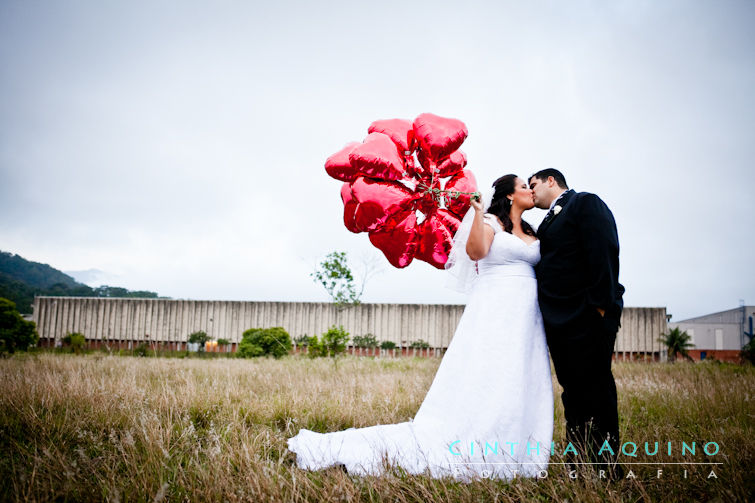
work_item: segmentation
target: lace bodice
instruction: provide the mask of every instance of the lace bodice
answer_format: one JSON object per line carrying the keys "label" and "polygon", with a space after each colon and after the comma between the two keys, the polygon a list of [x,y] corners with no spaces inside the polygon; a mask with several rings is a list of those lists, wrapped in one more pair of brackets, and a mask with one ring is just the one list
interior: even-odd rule
{"label": "lace bodice", "polygon": [[478,271],[480,275],[491,273],[501,273],[520,274],[534,277],[534,266],[540,261],[540,240],[528,244],[518,237],[503,230],[496,216],[489,214],[484,214],[484,222],[492,226],[495,232],[494,238],[489,253],[483,258],[478,261]]}

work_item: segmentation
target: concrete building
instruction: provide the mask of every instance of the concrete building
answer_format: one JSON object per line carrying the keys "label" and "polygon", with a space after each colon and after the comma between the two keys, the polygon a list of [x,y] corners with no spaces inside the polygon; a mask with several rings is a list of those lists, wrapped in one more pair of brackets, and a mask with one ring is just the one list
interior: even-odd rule
{"label": "concrete building", "polygon": [[669,328],[677,328],[687,332],[695,346],[689,353],[693,359],[702,360],[712,357],[718,360],[727,361],[738,361],[740,349],[753,338],[753,321],[755,317],[755,306],[741,306],[734,309],[669,323]]}
{"label": "concrete building", "polygon": [[[238,345],[244,330],[249,328],[283,326],[292,337],[321,334],[332,325],[342,325],[352,336],[371,334],[379,341],[390,341],[400,348],[406,348],[414,342],[423,341],[429,345],[428,353],[440,356],[451,341],[465,305],[391,304],[363,304],[339,311],[332,303],[286,302],[200,301],[186,300],[55,297],[35,297],[34,316],[43,347],[57,345],[68,332],[83,333],[89,347],[99,346],[132,348],[143,342],[174,350],[184,350],[190,333],[200,330],[205,331],[212,340],[223,338],[230,341],[232,350]],[[665,349],[657,338],[667,330],[666,308],[629,307],[624,310],[614,349],[615,359],[665,360]]]}

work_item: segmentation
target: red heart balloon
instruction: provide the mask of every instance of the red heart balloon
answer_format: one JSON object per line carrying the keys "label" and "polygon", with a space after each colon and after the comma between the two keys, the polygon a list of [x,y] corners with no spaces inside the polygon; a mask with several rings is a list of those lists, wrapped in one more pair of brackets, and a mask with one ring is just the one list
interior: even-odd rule
{"label": "red heart balloon", "polygon": [[431,174],[437,170],[436,163],[430,158],[428,154],[424,149],[421,148],[417,150],[417,159],[419,163],[422,168],[422,174],[425,176],[431,176]]}
{"label": "red heart balloon", "polygon": [[415,257],[428,263],[439,269],[443,269],[450,253],[453,241],[453,234],[446,225],[443,219],[439,218],[436,213],[431,213],[419,226],[419,245]]}
{"label": "red heart balloon", "polygon": [[461,222],[459,218],[451,212],[442,208],[438,208],[435,212],[436,217],[443,223],[450,232],[453,237],[458,230]]}
{"label": "red heart balloon", "polygon": [[361,144],[358,142],[349,142],[344,148],[332,155],[326,160],[325,167],[327,173],[332,177],[339,180],[349,182],[353,181],[359,174],[357,170],[353,168],[349,159],[349,155],[354,148]]}
{"label": "red heart balloon", "polygon": [[413,155],[405,156],[405,165],[406,171],[410,178],[416,180],[421,179],[425,176],[425,172],[422,166],[416,162]]}
{"label": "red heart balloon", "polygon": [[443,177],[451,176],[462,170],[467,165],[467,158],[465,153],[459,150],[456,150],[447,157],[443,159],[437,164],[438,176]]}
{"label": "red heart balloon", "polygon": [[418,244],[418,231],[416,223],[417,219],[415,211],[404,211],[396,214],[387,221],[383,228],[369,233],[369,238],[373,245],[382,251],[387,259],[394,267],[403,268],[409,265],[412,261],[415,255]]}
{"label": "red heart balloon", "polygon": [[[477,191],[477,184],[473,174],[469,169],[464,169],[453,176],[449,179],[444,188],[446,190],[466,192],[473,192]],[[447,194],[444,196],[446,208],[455,214],[458,218],[463,218],[470,206],[470,195],[466,194],[461,194],[454,198]]]}
{"label": "red heart balloon", "polygon": [[410,153],[415,150],[416,146],[413,125],[411,121],[404,119],[375,120],[368,128],[368,133],[379,132],[388,135],[396,145],[400,154],[408,155],[407,152]]}
{"label": "red heart balloon", "polygon": [[361,231],[372,231],[380,228],[393,215],[401,211],[413,210],[415,194],[400,183],[387,181],[375,180],[360,176],[351,184],[351,191],[358,205],[355,211],[355,227]]}
{"label": "red heart balloon", "polygon": [[457,150],[464,141],[468,135],[467,129],[463,122],[457,119],[445,118],[429,113],[425,113],[420,115],[414,120],[413,125],[415,135],[420,146],[429,158],[436,162],[450,155],[453,151]]}
{"label": "red heart balloon", "polygon": [[349,154],[349,159],[352,167],[367,176],[387,180],[399,180],[405,177],[403,159],[399,154],[396,145],[388,135],[378,132],[369,134],[363,143],[355,147]]}
{"label": "red heart balloon", "polygon": [[443,178],[451,176],[462,170],[467,165],[467,158],[465,153],[459,150],[454,151],[448,156],[435,163],[429,156],[425,150],[419,149],[417,152],[417,158],[425,173],[435,173],[438,177]]}
{"label": "red heart balloon", "polygon": [[415,189],[415,198],[418,204],[417,208],[425,214],[429,214],[439,207],[440,200],[440,196],[432,192],[433,189],[439,190],[441,186],[439,178],[431,178],[429,179],[425,177],[418,183]]}
{"label": "red heart balloon", "polygon": [[343,218],[346,228],[353,233],[357,233],[362,232],[356,227],[355,214],[358,204],[354,198],[351,189],[351,184],[347,183],[342,184],[341,191],[341,197],[344,204],[344,214]]}
{"label": "red heart balloon", "polygon": [[[427,113],[419,116],[413,121],[394,119],[373,121],[368,130],[369,134],[363,143],[350,143],[327,159],[325,167],[329,175],[345,182],[341,188],[341,197],[344,204],[344,224],[353,233],[368,231],[372,244],[382,251],[391,264],[398,268],[407,267],[416,257],[442,270],[446,261],[461,219],[470,206],[470,194],[453,197],[441,194],[441,189],[471,193],[478,189],[473,173],[463,168],[467,165],[466,155],[458,149],[468,135],[464,122]],[[426,216],[420,225],[416,222],[420,210]]]}

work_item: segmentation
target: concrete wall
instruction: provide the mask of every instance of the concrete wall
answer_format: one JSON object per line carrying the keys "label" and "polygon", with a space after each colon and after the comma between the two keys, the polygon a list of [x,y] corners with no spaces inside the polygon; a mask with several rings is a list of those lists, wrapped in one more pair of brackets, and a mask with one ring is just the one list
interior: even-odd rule
{"label": "concrete wall", "polygon": [[615,353],[636,353],[665,355],[665,346],[658,340],[661,335],[667,331],[667,325],[666,308],[651,308],[629,307],[623,310],[620,328],[615,345]]}
{"label": "concrete wall", "polygon": [[[283,326],[293,338],[302,335],[319,335],[335,324],[342,325],[352,336],[373,333],[379,341],[391,341],[403,347],[421,338],[434,348],[448,347],[465,305],[389,304],[364,304],[339,311],[332,303],[285,302],[197,301],[184,300],[57,297],[36,297],[34,305],[34,319],[43,342],[57,342],[69,332],[81,332],[89,340],[104,342],[155,341],[170,343],[185,342],[192,332],[203,330],[213,339],[224,338],[238,344],[245,329]],[[622,326],[617,337],[616,350],[619,354],[640,353],[660,353],[659,335],[666,330],[665,308],[626,308],[622,317]]]}

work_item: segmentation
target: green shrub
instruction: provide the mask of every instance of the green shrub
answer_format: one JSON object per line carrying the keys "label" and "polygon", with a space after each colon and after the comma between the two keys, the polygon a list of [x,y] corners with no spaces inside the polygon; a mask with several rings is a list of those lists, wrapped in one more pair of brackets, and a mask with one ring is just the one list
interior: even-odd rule
{"label": "green shrub", "polygon": [[394,342],[390,341],[384,341],[380,343],[380,348],[386,350],[391,350],[396,348],[396,344]]}
{"label": "green shrub", "polygon": [[322,336],[321,342],[324,356],[336,356],[345,351],[347,342],[349,341],[349,333],[344,330],[343,326],[336,327],[333,324]]}
{"label": "green shrub", "polygon": [[309,342],[310,337],[306,334],[304,334],[294,338],[293,341],[297,346],[307,346]]}
{"label": "green shrub", "polygon": [[740,358],[744,361],[748,362],[755,365],[755,337],[752,340],[743,346],[740,352]]}
{"label": "green shrub", "polygon": [[353,346],[361,348],[372,348],[377,347],[379,343],[374,335],[370,333],[360,336],[355,336],[353,339]]}
{"label": "green shrub", "polygon": [[426,349],[430,347],[429,343],[421,339],[412,342],[409,347],[411,348],[418,349]]}
{"label": "green shrub", "polygon": [[206,343],[210,339],[206,332],[202,331],[197,331],[189,335],[188,342],[191,343],[199,343],[199,352],[204,352]]}
{"label": "green shrub", "polygon": [[319,357],[336,356],[344,352],[346,348],[346,344],[349,339],[349,334],[344,330],[342,326],[338,327],[332,326],[328,331],[323,334],[321,339],[316,336],[309,337],[307,341],[307,355],[312,358]]}
{"label": "green shrub", "polygon": [[236,354],[238,357],[245,358],[249,358],[261,356],[265,354],[263,349],[259,345],[255,344],[249,339],[242,339],[238,346]]}
{"label": "green shrub", "polygon": [[75,332],[76,333],[69,333],[62,338],[62,342],[66,344],[70,345],[71,349],[73,353],[77,354],[81,353],[84,348],[85,344],[85,337],[83,334]]}
{"label": "green shrub", "polygon": [[223,338],[219,338],[216,343],[220,346],[227,346],[231,344],[231,341],[227,339]]}
{"label": "green shrub", "polygon": [[325,350],[323,345],[320,341],[316,335],[308,338],[307,345],[307,355],[311,358],[313,358],[327,355],[327,351]]}
{"label": "green shrub", "polygon": [[0,354],[13,353],[18,350],[25,351],[31,346],[35,346],[39,339],[35,323],[30,321],[24,320],[20,313],[17,311],[15,303],[5,298],[0,298]]}
{"label": "green shrub", "polygon": [[250,329],[244,332],[237,352],[239,357],[253,357],[267,355],[271,355],[276,358],[287,355],[292,348],[292,343],[289,334],[281,327],[273,327],[264,329],[256,328]]}
{"label": "green shrub", "polygon": [[139,344],[133,351],[133,355],[136,356],[143,357],[147,357],[149,349],[147,344],[143,342],[143,343]]}

